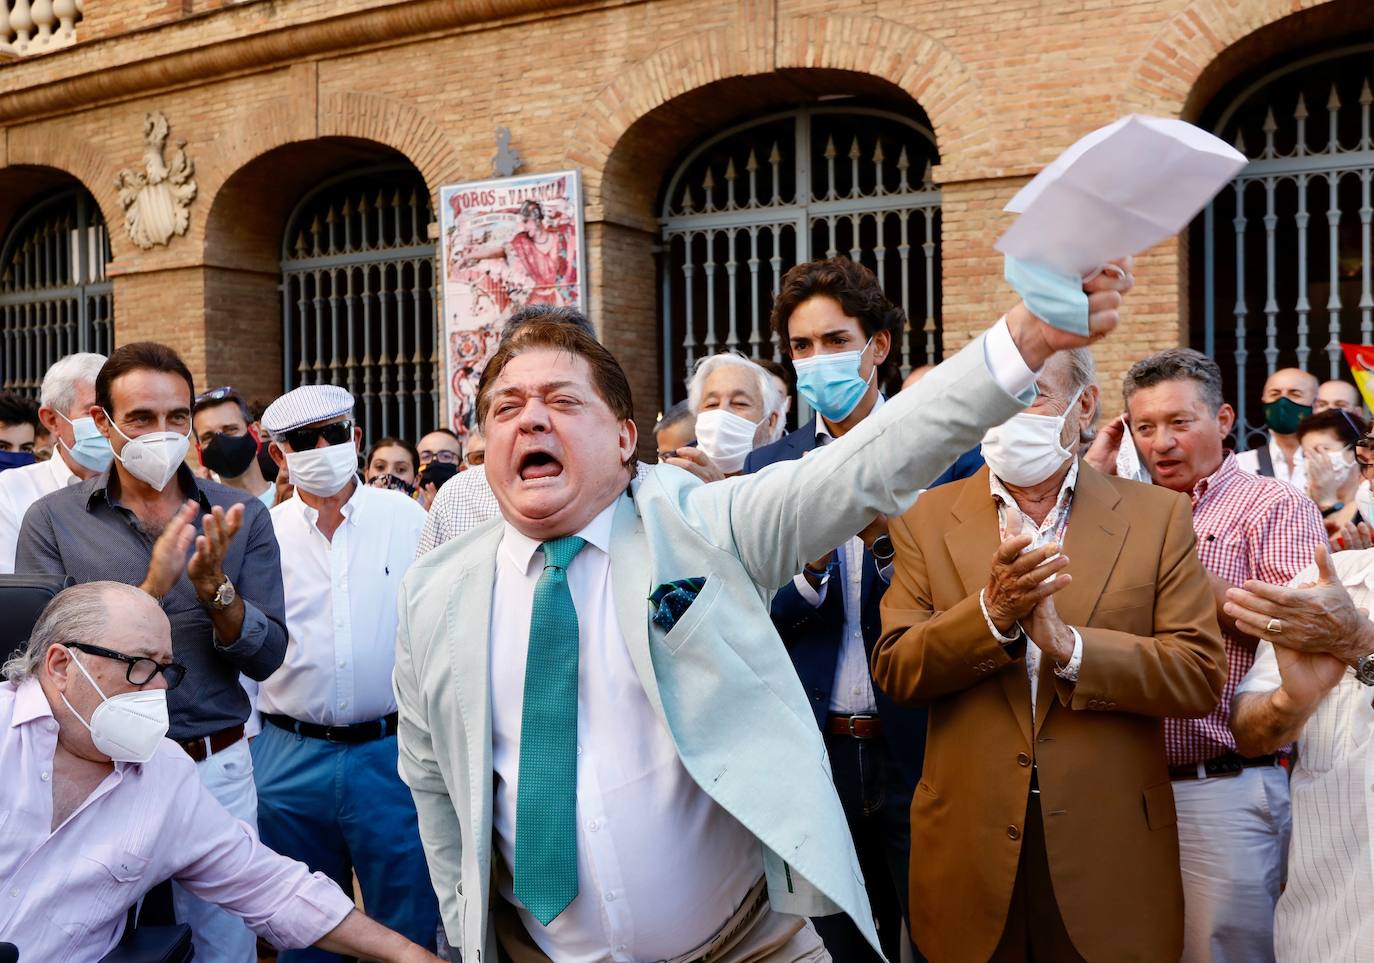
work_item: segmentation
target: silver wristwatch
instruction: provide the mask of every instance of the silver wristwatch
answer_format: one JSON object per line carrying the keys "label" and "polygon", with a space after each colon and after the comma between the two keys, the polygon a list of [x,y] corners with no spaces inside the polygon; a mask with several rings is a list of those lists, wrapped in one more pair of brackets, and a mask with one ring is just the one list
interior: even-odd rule
{"label": "silver wristwatch", "polygon": [[1361,657],[1358,661],[1355,672],[1355,676],[1358,681],[1368,686],[1374,686],[1374,652]]}
{"label": "silver wristwatch", "polygon": [[226,576],[216,591],[215,595],[205,604],[213,611],[223,611],[232,605],[236,598],[236,591],[230,579]]}

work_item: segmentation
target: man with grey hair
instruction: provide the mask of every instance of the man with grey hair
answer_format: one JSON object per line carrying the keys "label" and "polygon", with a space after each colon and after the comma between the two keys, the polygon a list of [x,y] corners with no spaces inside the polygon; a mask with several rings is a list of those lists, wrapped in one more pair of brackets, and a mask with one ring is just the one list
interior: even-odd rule
{"label": "man with grey hair", "polygon": [[0,473],[0,574],[14,572],[17,543],[24,514],[33,503],[48,494],[101,473],[109,466],[112,456],[109,444],[96,427],[89,413],[95,398],[94,380],[107,359],[102,354],[78,353],[63,357],[48,369],[41,384],[39,417],[45,430],[56,439],[55,456],[41,462]]}
{"label": "man with grey hair", "polygon": [[1210,595],[1195,555],[1187,501],[1175,494],[1102,475],[1076,456],[1080,433],[1091,424],[1098,401],[1091,355],[1083,348],[1054,357],[1040,372],[1035,404],[983,436],[984,472],[921,495],[912,510],[890,523],[896,566],[882,605],[883,629],[872,657],[873,681],[897,703],[930,707],[923,779],[911,807],[911,908],[913,933],[931,959],[1150,960],[1177,958],[1183,928],[1178,849],[1166,784],[1161,718],[1211,712],[1226,674]]}
{"label": "man with grey hair", "polygon": [[696,450],[682,449],[665,460],[672,465],[684,459],[692,463],[687,469],[701,475],[701,455],[725,476],[740,474],[749,452],[776,439],[784,401],[770,373],[741,354],[731,351],[705,357],[697,362],[688,383],[688,404],[695,417]]}
{"label": "man with grey hair", "polygon": [[0,933],[19,949],[21,960],[95,963],[119,943],[129,908],[166,878],[243,919],[252,930],[280,947],[314,946],[358,956],[410,963],[436,960],[430,953],[364,916],[331,880],[264,847],[248,824],[231,816],[201,783],[194,763],[179,746],[164,737],[167,729],[166,691],[182,683],[187,667],[172,660],[171,625],[155,600],[138,588],[114,582],[91,582],[61,591],[41,614],[23,651],[5,666],[6,681],[0,684],[0,770],[6,774],[6,806],[15,814],[0,837],[0,878],[9,897],[0,909]]}
{"label": "man with grey hair", "polygon": [[1197,549],[1225,646],[1226,681],[1220,702],[1205,718],[1168,718],[1163,725],[1177,816],[1185,899],[1184,961],[1274,960],[1273,923],[1276,902],[1283,887],[1290,821],[1288,776],[1277,753],[1241,756],[1230,727],[1233,694],[1253,662],[1258,639],[1244,630],[1225,610],[1226,591],[1251,579],[1284,586],[1312,562],[1314,549],[1327,543],[1318,508],[1301,491],[1281,481],[1252,474],[1223,446],[1235,423],[1234,410],[1224,402],[1221,371],[1215,361],[1194,350],[1175,347],[1138,361],[1126,375],[1123,387],[1127,416],[1104,426],[1085,459],[1100,470],[1114,474],[1119,446],[1132,443],[1155,485],[1190,496]]}

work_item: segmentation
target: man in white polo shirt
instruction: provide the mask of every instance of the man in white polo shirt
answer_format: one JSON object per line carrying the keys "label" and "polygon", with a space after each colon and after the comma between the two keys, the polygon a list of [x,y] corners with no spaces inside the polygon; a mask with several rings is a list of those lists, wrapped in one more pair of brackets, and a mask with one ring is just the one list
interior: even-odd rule
{"label": "man in white polo shirt", "polygon": [[[274,439],[269,450],[295,487],[296,496],[272,508],[272,521],[281,551],[289,642],[283,666],[261,684],[257,705],[264,725],[252,748],[259,802],[259,822],[263,843],[328,875],[349,893],[356,872],[367,914],[423,946],[434,949],[440,916],[422,850],[413,798],[398,775],[397,719],[392,680],[397,622],[396,599],[399,585],[415,554],[427,513],[414,501],[399,492],[364,486],[357,477],[360,430],[353,423],[354,396],[340,386],[314,385],[297,388],[276,400],[263,414],[262,425]],[[337,961],[340,957],[310,949],[283,953],[281,963]]]}
{"label": "man in white polo shirt", "polygon": [[48,369],[41,384],[39,417],[45,429],[57,439],[53,456],[47,460],[0,473],[0,574],[13,573],[18,536],[25,513],[34,502],[50,493],[98,474],[108,468],[113,456],[108,442],[95,426],[89,412],[95,401],[94,380],[107,359],[102,354],[78,353],[62,358]]}

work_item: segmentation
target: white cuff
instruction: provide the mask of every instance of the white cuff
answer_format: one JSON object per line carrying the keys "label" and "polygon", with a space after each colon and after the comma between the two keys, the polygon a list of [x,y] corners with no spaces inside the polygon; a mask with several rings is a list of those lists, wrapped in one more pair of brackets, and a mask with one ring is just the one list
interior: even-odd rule
{"label": "white cuff", "polygon": [[819,607],[824,601],[829,579],[828,569],[821,577],[820,585],[818,589],[812,586],[803,573],[794,576],[793,585],[804,600],[813,607]]}
{"label": "white cuff", "polygon": [[1020,399],[1034,386],[1037,374],[1027,366],[1010,333],[1006,318],[1004,315],[987,333],[984,339],[985,361],[994,380],[1010,396]]}
{"label": "white cuff", "polygon": [[879,576],[885,584],[890,584],[892,575],[895,568],[895,563],[890,561],[886,564],[881,566],[877,569]]}
{"label": "white cuff", "polygon": [[1023,635],[1024,631],[1018,622],[1013,625],[1014,631],[1010,637],[1003,635],[991,619],[985,604],[985,589],[980,589],[978,598],[980,610],[991,634],[1001,645],[1006,646],[1013,644]]}
{"label": "white cuff", "polygon": [[1070,627],[1070,630],[1073,634],[1075,642],[1072,655],[1067,665],[1060,667],[1054,667],[1054,672],[1058,677],[1067,681],[1076,683],[1081,665],[1083,653],[1083,643],[1081,635],[1076,628]]}

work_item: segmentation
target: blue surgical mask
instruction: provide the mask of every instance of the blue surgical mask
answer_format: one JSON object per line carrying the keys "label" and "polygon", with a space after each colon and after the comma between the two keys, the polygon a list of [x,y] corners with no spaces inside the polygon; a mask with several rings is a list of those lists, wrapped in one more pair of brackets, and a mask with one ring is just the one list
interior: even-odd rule
{"label": "blue surgical mask", "polygon": [[872,342],[871,337],[861,350],[815,355],[809,358],[792,359],[797,377],[797,390],[810,406],[831,422],[841,421],[855,409],[864,396],[876,372],[876,366],[867,380],[860,375],[862,356]]}
{"label": "blue surgical mask", "polygon": [[10,469],[23,467],[36,463],[36,458],[32,452],[18,451],[0,451],[0,472]]}
{"label": "blue surgical mask", "polygon": [[102,435],[91,417],[84,417],[72,420],[58,412],[59,416],[72,425],[74,431],[75,445],[69,447],[59,438],[59,443],[66,447],[74,460],[86,469],[96,472],[103,472],[109,467],[113,459],[113,452],[107,439]]}

